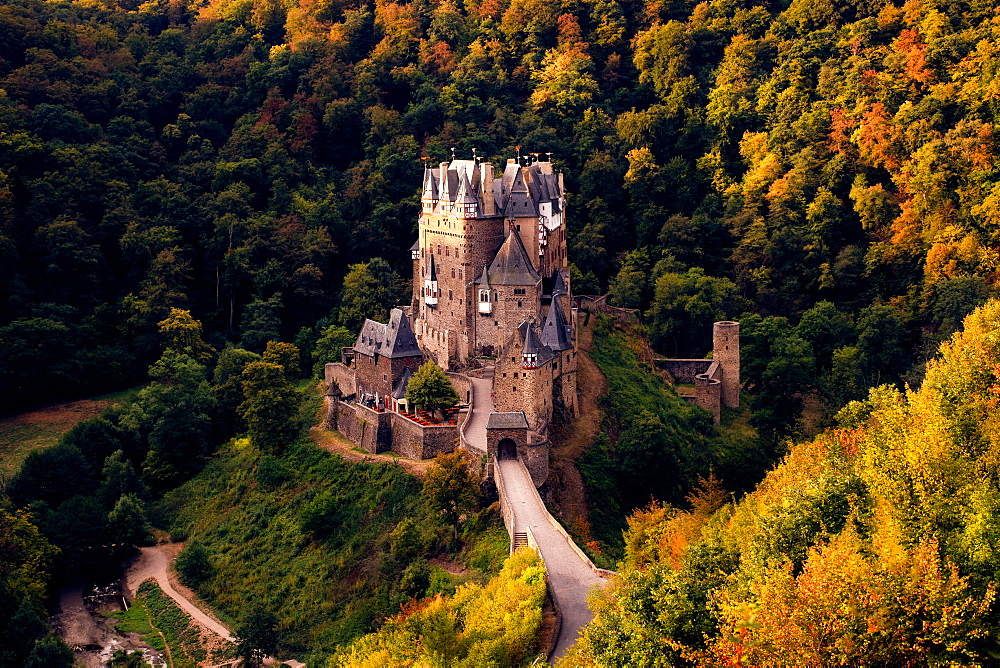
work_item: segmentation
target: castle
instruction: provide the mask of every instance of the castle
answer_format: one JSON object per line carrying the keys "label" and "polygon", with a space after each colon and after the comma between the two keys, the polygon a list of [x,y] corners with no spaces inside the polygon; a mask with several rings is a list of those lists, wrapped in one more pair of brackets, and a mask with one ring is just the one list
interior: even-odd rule
{"label": "castle", "polygon": [[[417,241],[410,247],[414,273],[410,305],[393,309],[387,323],[366,320],[353,347],[344,349],[341,361],[325,365],[330,400],[327,424],[369,452],[391,451],[418,460],[454,449],[456,441],[481,458],[484,463],[506,457],[522,459],[537,486],[547,479],[549,426],[557,410],[570,417],[577,413],[576,317],[568,267],[565,216],[566,199],[562,175],[554,173],[551,162],[511,159],[499,175],[490,163],[474,159],[446,162],[424,171]],[[719,416],[719,404],[739,405],[738,323],[716,323],[715,360],[669,360],[668,369],[680,383],[695,383],[696,402]],[[464,405],[446,421],[436,421],[406,406],[406,389],[413,372],[429,358],[446,370]],[[492,404],[483,439],[466,439],[466,425],[475,388],[488,382]]]}
{"label": "castle", "polygon": [[534,463],[528,467],[537,485],[547,477],[548,426],[557,409],[573,416],[577,410],[575,329],[564,218],[565,191],[561,174],[554,173],[550,162],[510,160],[499,175],[490,163],[473,159],[448,162],[425,169],[417,240],[411,248],[414,278],[411,305],[392,310],[388,324],[366,321],[353,348],[345,349],[340,362],[327,364],[326,373],[331,399],[329,424],[372,453],[391,450],[410,457],[425,458],[453,448],[468,414],[460,411],[449,423],[426,423],[404,403],[408,378],[428,358],[446,370],[466,404],[472,399],[472,380],[483,367],[491,367],[493,409],[487,430],[506,444],[503,452],[484,452],[488,457],[517,456]]}

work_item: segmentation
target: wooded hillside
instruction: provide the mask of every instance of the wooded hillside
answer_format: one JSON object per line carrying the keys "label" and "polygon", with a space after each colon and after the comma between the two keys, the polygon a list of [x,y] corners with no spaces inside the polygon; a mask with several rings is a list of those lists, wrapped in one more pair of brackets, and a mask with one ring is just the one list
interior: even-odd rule
{"label": "wooded hillside", "polygon": [[586,631],[579,658],[582,665],[674,665],[683,661],[706,666],[899,665],[990,664],[997,654],[997,553],[1000,546],[997,401],[1000,390],[1000,303],[992,301],[965,320],[965,330],[955,335],[929,364],[922,388],[904,393],[887,386],[874,389],[867,400],[850,403],[838,416],[839,426],[808,442],[798,444],[753,492],[737,503],[709,480],[690,497],[691,510],[680,511],[655,504],[630,518],[621,579],[597,603],[597,619]]}
{"label": "wooded hillside", "polygon": [[519,151],[551,158],[565,174],[571,195],[570,244],[578,294],[610,289],[615,304],[645,311],[655,346],[667,354],[701,355],[710,320],[754,312],[761,321],[745,318],[756,427],[777,437],[794,432],[802,394],[817,391],[832,410],[879,381],[919,380],[922,360],[994,286],[997,242],[995,23],[991,4],[801,1],[786,3],[487,0],[472,2],[165,2],[103,4],[15,0],[0,7],[0,265],[0,390],[8,407],[137,380],[157,354],[156,327],[171,307],[190,308],[218,349],[228,339],[258,350],[266,340],[295,340],[306,355],[330,324],[353,330],[364,315],[379,316],[405,292],[422,157],[437,161],[473,153],[501,162]]}

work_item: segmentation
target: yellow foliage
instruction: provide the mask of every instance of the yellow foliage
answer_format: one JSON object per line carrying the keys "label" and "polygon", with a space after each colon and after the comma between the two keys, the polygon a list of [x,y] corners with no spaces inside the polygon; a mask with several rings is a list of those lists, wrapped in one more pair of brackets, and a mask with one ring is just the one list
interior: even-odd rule
{"label": "yellow foliage", "polygon": [[431,667],[516,665],[527,660],[536,649],[546,585],[545,572],[537,553],[525,547],[507,559],[499,575],[484,585],[472,583],[461,586],[451,598],[440,595],[418,602],[414,601],[375,633],[360,638],[329,661],[328,667],[372,668],[391,665],[396,666]]}

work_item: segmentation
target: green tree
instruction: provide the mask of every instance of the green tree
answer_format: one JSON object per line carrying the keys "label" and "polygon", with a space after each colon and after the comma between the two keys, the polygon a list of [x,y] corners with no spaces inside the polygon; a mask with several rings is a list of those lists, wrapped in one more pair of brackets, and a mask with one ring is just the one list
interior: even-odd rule
{"label": "green tree", "polygon": [[242,336],[242,345],[246,348],[252,350],[262,350],[268,341],[280,339],[280,333],[282,301],[280,294],[273,294],[269,299],[256,298],[246,306],[241,323]]}
{"label": "green tree", "polygon": [[341,348],[350,347],[355,343],[357,336],[344,327],[337,325],[330,325],[322,331],[322,335],[316,342],[312,355],[315,362],[313,370],[314,377],[323,378],[324,374],[325,364],[329,362],[339,362],[341,358]]}
{"label": "green tree", "polygon": [[282,366],[286,377],[290,382],[296,380],[300,377],[300,358],[298,349],[294,344],[272,341],[268,341],[262,356],[262,361],[276,364]]}
{"label": "green tree", "polygon": [[127,495],[143,500],[148,499],[148,490],[136,473],[130,461],[125,458],[123,452],[119,450],[110,455],[105,461],[101,476],[101,480],[96,493],[96,497],[103,507],[110,509],[114,508],[119,499]]}
{"label": "green tree", "polygon": [[468,454],[461,449],[453,452],[439,454],[435,459],[436,466],[430,468],[425,477],[421,495],[434,511],[440,513],[446,523],[454,527],[457,535],[457,526],[461,515],[474,509],[477,501],[477,484],[470,471]]}
{"label": "green tree", "polygon": [[405,397],[409,406],[418,407],[431,412],[445,409],[455,405],[459,400],[459,396],[444,371],[431,360],[427,360],[412,376],[408,384]]}
{"label": "green tree", "polygon": [[[379,263],[374,260],[367,263],[351,264],[344,279],[341,295],[341,304],[338,315],[338,322],[351,332],[359,331],[366,318],[383,322],[387,321],[389,308],[393,297],[391,271],[385,272]],[[373,266],[377,271],[372,271]]]}
{"label": "green tree", "polygon": [[246,615],[236,630],[238,652],[248,666],[258,666],[262,665],[264,658],[276,650],[279,638],[277,630],[278,618],[271,612],[256,604]]}
{"label": "green tree", "polygon": [[7,485],[7,493],[14,502],[23,506],[35,501],[43,501],[52,506],[56,506],[74,495],[82,493],[90,494],[93,490],[94,480],[90,467],[76,446],[61,443],[44,450],[34,450],[26,457],[19,470]]}
{"label": "green tree", "polygon": [[298,426],[295,420],[299,402],[297,393],[285,376],[283,366],[258,360],[247,365],[242,373],[243,391],[246,398],[239,408],[239,413],[246,423],[250,439],[254,446],[266,453],[280,453],[294,438],[298,430]]}
{"label": "green tree", "polygon": [[190,311],[174,308],[170,308],[170,316],[158,323],[159,332],[166,341],[166,348],[187,354],[199,362],[204,363],[210,361],[213,349],[203,341],[202,323],[192,317]]}
{"label": "green tree", "polygon": [[8,622],[0,614],[0,661],[0,665],[11,666],[23,665],[34,647],[36,641],[48,633],[48,625],[38,612],[42,608],[39,601],[35,600],[30,596],[26,596],[21,599],[16,611]]}
{"label": "green tree", "polygon": [[245,425],[238,411],[239,407],[246,399],[243,391],[242,374],[248,364],[261,360],[261,356],[248,350],[227,345],[219,355],[213,374],[213,383],[211,390],[216,403],[216,418],[213,423],[220,440],[225,440],[244,430]]}
{"label": "green tree", "polygon": [[694,267],[683,273],[667,272],[656,279],[654,298],[647,315],[650,321],[651,339],[656,349],[675,355],[688,356],[705,347],[706,336],[711,330],[712,323],[725,318],[727,313],[732,313],[741,305],[736,286],[728,279],[708,276],[702,268]]}
{"label": "green tree", "polygon": [[134,494],[125,494],[118,499],[108,516],[108,522],[111,540],[116,543],[121,543],[138,546],[148,544],[151,538],[147,513],[146,503]]}
{"label": "green tree", "polygon": [[36,641],[34,646],[24,665],[27,668],[71,668],[74,664],[74,654],[72,649],[61,639],[57,636],[50,634]]}
{"label": "green tree", "polygon": [[152,489],[162,491],[171,488],[189,478],[202,468],[211,446],[211,416],[214,411],[214,401],[206,377],[206,368],[188,355],[168,349],[157,363],[150,368],[150,376],[155,380],[140,392],[137,401],[143,427],[147,430],[149,449],[142,465],[144,478]]}
{"label": "green tree", "polygon": [[177,558],[176,565],[177,570],[186,585],[196,588],[213,577],[215,570],[211,561],[211,556],[205,545],[197,540],[190,540]]}
{"label": "green tree", "polygon": [[[42,610],[53,562],[60,552],[42,534],[29,513],[23,510],[14,510],[9,501],[0,497],[0,554],[4,555],[0,562],[0,628],[4,642],[0,643],[0,657],[6,651],[14,650],[23,662],[30,650],[28,636],[39,630],[39,624],[31,621]],[[43,635],[45,631],[43,621],[41,632],[36,635]]]}

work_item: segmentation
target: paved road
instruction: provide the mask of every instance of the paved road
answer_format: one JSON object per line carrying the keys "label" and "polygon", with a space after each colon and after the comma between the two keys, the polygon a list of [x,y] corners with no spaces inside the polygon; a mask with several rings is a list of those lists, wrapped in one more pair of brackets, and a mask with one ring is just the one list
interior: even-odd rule
{"label": "paved road", "polygon": [[493,409],[492,394],[492,382],[493,372],[492,368],[487,368],[484,372],[484,378],[470,378],[473,396],[472,395],[471,413],[465,426],[464,433],[468,444],[482,453],[486,453],[486,427],[490,414]]}
{"label": "paved road", "polygon": [[[498,484],[503,484],[506,497],[513,510],[515,532],[523,532],[526,527],[530,529],[546,567],[549,587],[558,608],[561,622],[560,631],[552,655],[548,658],[553,661],[561,657],[576,640],[580,629],[593,618],[587,606],[587,596],[593,587],[604,582],[570,545],[567,538],[552,526],[553,521],[538,494],[526,469],[520,461],[504,460],[499,463]],[[473,394],[471,412],[465,428],[465,438],[470,447],[486,452],[486,426],[493,407],[492,396],[492,369],[487,369],[483,378],[470,378]]]}
{"label": "paved road", "polygon": [[141,548],[141,555],[139,559],[129,570],[127,574],[127,585],[133,596],[141,583],[150,578],[155,579],[160,588],[169,596],[186,612],[200,624],[209,629],[230,642],[236,641],[228,629],[219,622],[206,614],[189,600],[176,591],[169,582],[168,573],[169,559],[164,550],[159,546]]}
{"label": "paved road", "polygon": [[570,546],[568,539],[551,524],[553,520],[544,506],[523,464],[516,460],[500,460],[498,464],[500,473],[499,478],[513,511],[515,532],[520,532],[529,527],[546,566],[549,588],[558,608],[561,621],[560,632],[553,652],[549,659],[555,662],[577,640],[580,629],[592,619],[593,615],[587,606],[587,598],[591,589],[605,582]]}

